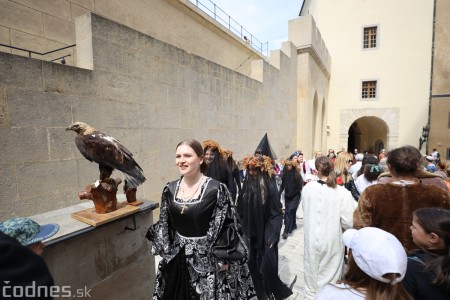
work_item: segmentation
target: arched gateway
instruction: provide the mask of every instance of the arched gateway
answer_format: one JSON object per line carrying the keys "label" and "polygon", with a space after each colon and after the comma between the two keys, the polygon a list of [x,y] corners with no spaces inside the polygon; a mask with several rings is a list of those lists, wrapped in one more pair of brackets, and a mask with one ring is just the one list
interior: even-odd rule
{"label": "arched gateway", "polygon": [[363,109],[341,110],[340,144],[346,146],[348,150],[352,151],[356,148],[360,152],[367,151],[377,153],[383,148],[392,149],[397,147],[399,122],[399,110],[395,108],[381,109],[372,108],[368,109]]}

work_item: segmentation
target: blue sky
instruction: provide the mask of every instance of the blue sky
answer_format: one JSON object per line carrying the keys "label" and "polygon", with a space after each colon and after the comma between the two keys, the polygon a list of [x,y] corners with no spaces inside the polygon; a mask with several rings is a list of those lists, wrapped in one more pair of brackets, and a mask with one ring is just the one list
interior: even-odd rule
{"label": "blue sky", "polygon": [[[240,25],[244,28],[243,35],[250,33],[261,42],[269,42],[269,50],[280,49],[281,43],[287,40],[288,34],[288,21],[297,18],[303,2],[303,0],[212,0],[213,3],[237,22],[231,21],[232,26],[240,33]],[[199,5],[204,11],[207,7],[211,12],[214,10],[211,0],[198,0],[203,6]],[[229,19],[225,14],[216,8],[216,14],[226,21]],[[196,3],[196,0],[190,0],[191,2]]]}

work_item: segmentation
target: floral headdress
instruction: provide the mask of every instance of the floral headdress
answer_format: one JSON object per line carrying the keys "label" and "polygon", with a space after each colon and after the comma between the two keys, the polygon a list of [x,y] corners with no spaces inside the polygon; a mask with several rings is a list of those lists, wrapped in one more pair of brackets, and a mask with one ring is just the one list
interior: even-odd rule
{"label": "floral headdress", "polygon": [[225,159],[226,159],[232,156],[233,154],[233,152],[232,151],[227,149],[223,149],[223,155]]}
{"label": "floral headdress", "polygon": [[297,160],[289,159],[281,159],[281,164],[284,166],[292,165],[295,169],[299,170],[298,160],[297,162]]}
{"label": "floral headdress", "polygon": [[[273,170],[272,159],[269,157],[264,155],[262,156],[248,156],[244,157],[242,161],[243,165],[246,169],[249,168],[255,168],[260,169],[261,172],[265,172],[269,174],[269,176],[271,176],[276,173],[275,172],[274,168]],[[263,159],[260,158],[262,157]]]}
{"label": "floral headdress", "polygon": [[209,148],[212,151],[217,150],[220,155],[222,158],[226,158],[227,156],[226,157],[224,153],[224,149],[222,149],[218,143],[213,140],[204,140],[202,144],[203,149]]}

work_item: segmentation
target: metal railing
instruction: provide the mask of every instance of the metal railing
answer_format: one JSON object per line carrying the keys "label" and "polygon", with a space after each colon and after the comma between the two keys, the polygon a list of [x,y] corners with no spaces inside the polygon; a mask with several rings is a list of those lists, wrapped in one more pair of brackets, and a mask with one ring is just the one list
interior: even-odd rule
{"label": "metal railing", "polygon": [[[71,45],[60,48],[46,52],[39,52],[31,50],[13,46],[0,43],[0,46],[6,47],[17,50],[28,52],[29,57],[31,57],[31,54],[35,54],[43,56],[48,54],[56,52],[62,50],[74,47],[77,45],[75,44]],[[63,65],[65,62],[64,58],[72,55],[69,54],[64,56],[51,60],[52,62],[59,59],[62,59],[61,64],[63,60],[64,61]]]}
{"label": "metal railing", "polygon": [[268,42],[264,42],[264,43],[260,41],[241,25],[224,11],[213,2],[210,0],[205,0],[206,4],[201,2],[198,0],[188,0],[194,4],[203,11],[213,18],[222,25],[235,35],[246,42],[250,46],[259,52],[267,57],[268,55]]}

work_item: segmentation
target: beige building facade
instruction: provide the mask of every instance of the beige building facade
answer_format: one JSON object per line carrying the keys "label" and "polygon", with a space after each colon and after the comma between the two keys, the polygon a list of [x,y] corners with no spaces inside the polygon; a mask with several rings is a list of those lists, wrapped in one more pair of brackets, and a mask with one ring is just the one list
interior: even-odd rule
{"label": "beige building facade", "polygon": [[374,0],[366,1],[352,0],[344,2],[330,0],[306,0],[300,12],[301,16],[312,15],[331,56],[331,64],[329,93],[328,118],[327,125],[329,132],[327,147],[337,149],[342,147],[352,151],[355,149],[377,153],[384,147],[388,150],[402,145],[409,144],[417,147],[422,128],[428,121],[428,105],[430,82],[433,17],[433,1],[423,1],[419,0],[403,1]]}
{"label": "beige building facade", "polygon": [[450,38],[450,33],[448,29],[450,25],[450,2],[443,0],[437,0],[435,10],[435,19],[434,42],[432,84],[430,124],[429,140],[427,146],[430,154],[433,148],[437,149],[441,156],[441,160],[445,160],[450,161],[450,75],[450,55],[448,51],[448,42]]}

